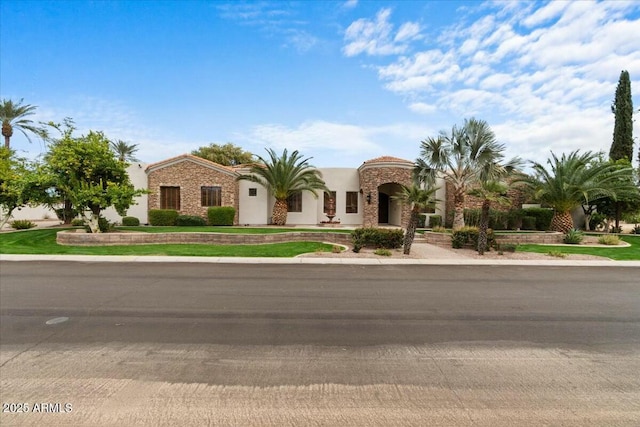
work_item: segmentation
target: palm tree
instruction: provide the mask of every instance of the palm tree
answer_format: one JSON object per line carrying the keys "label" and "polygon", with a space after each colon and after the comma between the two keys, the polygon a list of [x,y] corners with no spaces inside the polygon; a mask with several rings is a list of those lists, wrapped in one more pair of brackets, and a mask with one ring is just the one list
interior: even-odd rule
{"label": "palm tree", "polygon": [[403,253],[406,255],[410,254],[410,250],[414,239],[421,209],[433,206],[437,201],[435,198],[435,194],[438,189],[433,187],[424,188],[416,183],[411,186],[402,186],[402,191],[391,197],[405,203],[411,205],[411,214],[404,238],[403,245]]}
{"label": "palm tree", "polygon": [[325,192],[329,191],[321,177],[321,173],[307,162],[311,158],[303,158],[296,149],[289,155],[286,149],[280,157],[271,149],[267,149],[269,160],[256,155],[258,162],[250,167],[250,174],[240,175],[236,180],[246,180],[257,183],[269,190],[276,200],[272,214],[272,224],[277,225],[286,225],[288,210],[288,198],[295,193],[309,191],[317,198],[317,189]]}
{"label": "palm tree", "polygon": [[550,169],[539,163],[533,161],[534,176],[524,180],[525,184],[533,189],[538,200],[554,209],[554,213],[551,224],[551,230],[565,233],[574,227],[571,211],[582,204],[589,204],[596,200],[606,197],[616,198],[617,192],[634,191],[630,188],[626,188],[632,183],[621,185],[623,177],[630,173],[629,167],[623,168],[608,162],[597,162],[598,155],[591,152],[580,154],[577,150],[567,155],[563,154],[559,159],[552,151],[552,157],[546,161]]}
{"label": "palm tree", "polygon": [[47,134],[44,128],[34,124],[32,120],[25,118],[34,114],[34,110],[38,107],[27,104],[23,106],[23,99],[15,103],[9,99],[3,99],[0,104],[0,118],[2,122],[2,134],[5,140],[5,148],[10,149],[10,140],[13,135],[14,128],[18,130],[31,142],[28,132],[32,133],[44,139]]}
{"label": "palm tree", "polygon": [[504,206],[509,205],[511,201],[506,194],[509,188],[507,184],[503,182],[489,179],[482,181],[479,186],[469,191],[469,195],[482,199],[481,214],[478,235],[478,243],[477,250],[480,255],[484,255],[487,246],[488,236],[488,227],[490,210],[493,202]]}
{"label": "palm tree", "polygon": [[124,162],[135,162],[139,161],[134,155],[135,152],[138,151],[138,144],[129,144],[121,140],[117,140],[116,142],[111,141],[110,145],[112,149],[118,157],[119,161]]}
{"label": "palm tree", "polygon": [[494,166],[498,164],[503,157],[504,145],[497,142],[494,134],[486,122],[472,118],[466,120],[461,128],[454,125],[450,134],[442,130],[437,138],[429,138],[421,142],[421,157],[416,160],[416,176],[423,182],[433,183],[439,175],[452,186],[454,199],[454,214],[453,229],[464,227],[464,208],[465,196],[469,188],[480,180],[492,176]]}

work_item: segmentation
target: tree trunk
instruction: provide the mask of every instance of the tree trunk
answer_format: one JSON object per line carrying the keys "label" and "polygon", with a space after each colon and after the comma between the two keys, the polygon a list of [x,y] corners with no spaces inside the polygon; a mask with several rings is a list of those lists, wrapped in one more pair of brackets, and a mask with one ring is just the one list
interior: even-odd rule
{"label": "tree trunk", "polygon": [[482,205],[480,222],[478,238],[477,251],[480,255],[484,255],[485,250],[487,245],[488,238],[487,233],[488,229],[489,217],[491,202],[488,200],[484,200]]}
{"label": "tree trunk", "polygon": [[570,230],[574,228],[573,220],[570,212],[563,212],[555,211],[551,223],[551,231],[556,231],[566,233]]}
{"label": "tree trunk", "polygon": [[461,228],[465,226],[464,217],[464,204],[465,198],[463,190],[457,190],[456,188],[454,196],[454,217],[452,229],[457,229]]}
{"label": "tree trunk", "polygon": [[615,204],[615,231],[619,230],[620,228],[620,221],[622,213],[622,203],[618,201]]}
{"label": "tree trunk", "polygon": [[419,212],[417,208],[413,208],[411,212],[411,216],[406,231],[404,238],[403,247],[403,252],[406,256],[410,254],[411,247],[413,242],[415,238],[415,234],[417,227],[419,216]]}
{"label": "tree trunk", "polygon": [[287,200],[286,199],[282,200],[276,200],[273,210],[272,217],[272,224],[282,226],[286,224],[288,211]]}
{"label": "tree trunk", "polygon": [[67,199],[64,200],[63,216],[63,220],[65,225],[71,224],[72,220],[74,219],[73,212],[73,207],[71,201]]}
{"label": "tree trunk", "polygon": [[6,149],[10,149],[10,137],[8,136],[6,136],[4,137],[5,141],[5,147]]}
{"label": "tree trunk", "polygon": [[100,209],[99,208],[97,209],[92,209],[90,210],[91,214],[89,218],[86,218],[87,225],[89,226],[91,233],[101,233],[101,231],[99,227]]}
{"label": "tree trunk", "polygon": [[[10,209],[9,209],[4,217],[0,221],[0,231],[10,219],[12,215],[12,213],[14,209],[12,208]],[[2,213],[2,209],[0,209],[0,213]]]}

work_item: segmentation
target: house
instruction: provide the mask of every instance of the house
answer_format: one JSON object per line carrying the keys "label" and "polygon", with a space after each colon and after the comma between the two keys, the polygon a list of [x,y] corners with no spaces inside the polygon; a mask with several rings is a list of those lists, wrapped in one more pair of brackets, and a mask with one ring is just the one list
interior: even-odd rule
{"label": "house", "polygon": [[[334,219],[344,225],[359,226],[375,226],[379,224],[406,226],[410,215],[410,207],[391,197],[401,190],[401,185],[411,185],[414,162],[389,156],[385,156],[365,161],[359,168],[318,168],[332,195],[322,194],[317,199],[309,191],[293,195],[289,200],[289,211],[287,223],[293,225],[312,225],[326,221],[330,198],[334,199],[336,215]],[[272,210],[275,200],[268,190],[253,182],[236,180],[239,175],[250,173],[247,166],[228,167],[188,154],[175,157],[147,166],[147,188],[150,192],[147,198],[148,209],[175,209],[182,214],[206,217],[207,209],[212,206],[233,206],[236,210],[235,224],[263,225],[269,224]],[[444,213],[444,201],[436,209]]]}

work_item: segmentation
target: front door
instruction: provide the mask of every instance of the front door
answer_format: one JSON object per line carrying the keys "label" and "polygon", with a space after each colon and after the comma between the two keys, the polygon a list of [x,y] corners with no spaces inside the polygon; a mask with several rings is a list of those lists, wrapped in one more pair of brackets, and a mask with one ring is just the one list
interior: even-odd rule
{"label": "front door", "polygon": [[378,197],[378,222],[381,224],[387,224],[389,221],[389,195],[379,192]]}

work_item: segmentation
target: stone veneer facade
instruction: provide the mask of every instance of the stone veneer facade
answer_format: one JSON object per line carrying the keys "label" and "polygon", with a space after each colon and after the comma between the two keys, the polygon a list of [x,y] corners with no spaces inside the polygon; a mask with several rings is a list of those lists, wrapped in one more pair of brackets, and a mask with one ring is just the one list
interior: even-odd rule
{"label": "stone veneer facade", "polygon": [[192,155],[183,155],[150,165],[147,169],[148,179],[148,209],[160,209],[160,188],[164,186],[180,187],[180,214],[187,215],[195,215],[206,219],[208,206],[201,206],[201,186],[221,186],[221,206],[231,206],[235,208],[236,212],[234,223],[238,224],[239,203],[238,186],[236,181],[237,173],[232,169]]}
{"label": "stone veneer facade", "polygon": [[[413,163],[406,160],[385,156],[365,162],[358,168],[360,183],[360,187],[363,194],[364,207],[363,210],[363,227],[374,227],[379,225],[379,187],[385,184],[396,184],[410,186],[412,183],[412,172],[414,167]],[[401,215],[401,225],[404,229],[408,225],[411,207],[403,203]],[[367,202],[367,195],[371,195],[371,199],[370,203]]]}

